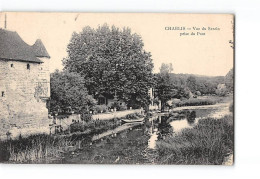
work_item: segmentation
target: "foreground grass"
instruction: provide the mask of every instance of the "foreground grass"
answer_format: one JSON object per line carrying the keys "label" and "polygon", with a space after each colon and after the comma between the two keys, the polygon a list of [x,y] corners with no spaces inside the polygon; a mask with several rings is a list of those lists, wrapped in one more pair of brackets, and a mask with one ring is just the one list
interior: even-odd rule
{"label": "foreground grass", "polygon": [[91,140],[91,134],[73,134],[69,136],[52,136],[44,134],[37,135],[33,135],[26,138],[20,138],[15,140],[1,141],[0,144],[0,162],[31,163],[48,163],[52,160],[55,160],[62,156],[64,152],[66,152],[70,150],[74,150],[85,144]]}
{"label": "foreground grass", "polygon": [[36,135],[25,138],[21,138],[16,140],[0,141],[0,162],[29,163],[78,163],[127,164],[188,164],[192,165],[199,164],[207,164],[218,165],[223,164],[225,157],[233,152],[233,141],[234,137],[233,128],[233,121],[232,116],[226,116],[220,119],[216,119],[210,118],[201,120],[192,128],[185,129],[178,133],[167,136],[163,139],[157,141],[157,150],[147,150],[147,142],[150,137],[147,132],[150,130],[144,124],[134,129],[120,133],[117,137],[108,137],[103,140],[94,143],[90,145],[91,138],[97,131],[102,131],[108,129],[103,127],[109,125],[104,123],[95,123],[95,131],[84,133],[76,133],[68,135],[58,136],[40,135]]}
{"label": "foreground grass", "polygon": [[66,131],[64,131],[64,136],[63,134],[51,136],[46,134],[32,135],[26,138],[20,137],[17,139],[4,141],[0,141],[0,162],[30,163],[49,163],[53,160],[59,160],[66,152],[75,150],[80,148],[91,142],[92,137],[97,133],[101,133],[115,127],[120,125],[120,121],[113,119],[114,120],[102,121],[92,121],[85,124],[79,123],[75,123],[70,126],[70,134]]}
{"label": "foreground grass", "polygon": [[232,116],[226,116],[220,119],[215,119],[211,118],[200,120],[197,125],[193,128],[189,129],[185,129],[176,135],[167,137],[165,140],[159,141],[157,143],[158,152],[156,160],[160,164],[180,164],[199,165],[197,164],[206,165],[219,165],[223,164],[225,157],[234,152],[233,151],[234,134],[233,131],[233,121]]}
{"label": "foreground grass", "polygon": [[81,150],[78,150],[74,152],[67,153],[66,157],[63,159],[62,163],[70,163],[79,164],[77,163],[86,164],[148,164],[152,162],[148,159],[146,155],[147,143],[149,136],[145,134],[144,130],[144,126],[136,126],[131,130],[127,130],[120,133],[115,137],[109,136],[100,141],[94,142],[93,145],[85,147]]}

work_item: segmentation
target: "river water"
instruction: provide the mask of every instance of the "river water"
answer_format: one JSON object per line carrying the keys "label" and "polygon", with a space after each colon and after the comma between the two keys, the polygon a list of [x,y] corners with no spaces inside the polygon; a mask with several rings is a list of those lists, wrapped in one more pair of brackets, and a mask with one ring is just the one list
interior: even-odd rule
{"label": "river water", "polygon": [[211,108],[209,109],[182,110],[177,113],[173,115],[157,113],[152,116],[146,118],[145,122],[141,123],[122,124],[122,125],[114,129],[109,130],[101,134],[95,135],[92,139],[92,143],[84,147],[80,150],[67,154],[61,163],[101,163],[105,164],[109,163],[138,164],[151,163],[147,151],[156,151],[156,142],[165,139],[169,135],[173,135],[181,131],[182,129],[194,127],[199,120],[210,115],[218,110],[215,108]]}

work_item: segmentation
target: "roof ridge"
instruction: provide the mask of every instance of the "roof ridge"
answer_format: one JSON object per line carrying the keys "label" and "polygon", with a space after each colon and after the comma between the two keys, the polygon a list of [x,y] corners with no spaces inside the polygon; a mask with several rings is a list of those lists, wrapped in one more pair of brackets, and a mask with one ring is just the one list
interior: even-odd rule
{"label": "roof ridge", "polygon": [[39,38],[39,40],[37,39],[34,45],[30,45],[25,42],[19,35],[16,31],[12,31],[0,28],[0,59],[12,60],[21,61],[26,61],[31,62],[42,63],[42,61],[38,58],[36,57],[46,57],[50,58],[50,57],[43,44]]}
{"label": "roof ridge", "polygon": [[41,39],[37,39],[33,45],[30,47],[32,47],[34,51],[36,56],[39,57],[45,57],[50,58],[50,57]]}

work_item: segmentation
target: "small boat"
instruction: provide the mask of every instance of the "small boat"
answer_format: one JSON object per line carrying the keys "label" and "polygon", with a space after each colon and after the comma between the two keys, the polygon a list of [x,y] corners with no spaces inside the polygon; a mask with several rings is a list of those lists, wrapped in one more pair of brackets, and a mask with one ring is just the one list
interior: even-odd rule
{"label": "small boat", "polygon": [[122,119],[121,118],[122,122],[127,123],[132,123],[143,122],[144,120],[144,118],[139,118],[141,119]]}

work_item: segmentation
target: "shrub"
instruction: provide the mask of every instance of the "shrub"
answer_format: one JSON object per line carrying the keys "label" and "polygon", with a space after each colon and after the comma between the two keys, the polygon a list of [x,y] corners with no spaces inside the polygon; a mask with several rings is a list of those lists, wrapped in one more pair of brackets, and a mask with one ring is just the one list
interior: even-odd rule
{"label": "shrub", "polygon": [[92,114],[83,113],[82,115],[81,113],[81,120],[87,122],[92,120]]}
{"label": "shrub", "polygon": [[103,112],[107,112],[108,111],[108,107],[105,105],[96,105],[94,108],[94,110],[98,112],[99,113]]}
{"label": "shrub", "polygon": [[124,118],[129,119],[137,119],[143,117],[143,115],[138,113],[135,113],[131,114],[126,115],[126,117]]}
{"label": "shrub", "polygon": [[136,113],[132,114],[129,114],[124,118],[129,119],[137,119],[138,117],[136,114]]}
{"label": "shrub", "polygon": [[70,131],[71,133],[78,132],[83,132],[84,131],[84,127],[83,123],[74,123],[70,125]]}
{"label": "shrub", "polygon": [[118,101],[116,101],[112,103],[111,106],[112,109],[116,108],[118,111],[119,106],[120,106]]}
{"label": "shrub", "polygon": [[216,93],[218,96],[226,96],[228,91],[227,90],[226,86],[224,85],[226,84],[220,84],[217,86]]}
{"label": "shrub", "polygon": [[122,104],[120,105],[118,110],[120,111],[127,110],[127,106],[124,104]]}
{"label": "shrub", "polygon": [[127,105],[125,103],[121,103],[121,102],[116,101],[112,103],[111,106],[112,109],[116,108],[117,111],[120,111],[127,110]]}

